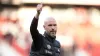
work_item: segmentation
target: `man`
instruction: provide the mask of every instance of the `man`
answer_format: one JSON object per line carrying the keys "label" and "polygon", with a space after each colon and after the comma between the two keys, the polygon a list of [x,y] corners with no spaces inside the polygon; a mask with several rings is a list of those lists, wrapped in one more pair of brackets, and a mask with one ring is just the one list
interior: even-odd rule
{"label": "man", "polygon": [[33,41],[31,49],[30,56],[60,56],[60,43],[56,40],[56,36],[57,26],[55,19],[52,17],[47,18],[44,22],[43,28],[44,26],[45,31],[43,35],[38,32],[37,28],[38,24],[39,16],[42,10],[43,5],[42,4],[38,4],[37,7],[37,13],[32,22],[30,28],[30,32],[32,36]]}

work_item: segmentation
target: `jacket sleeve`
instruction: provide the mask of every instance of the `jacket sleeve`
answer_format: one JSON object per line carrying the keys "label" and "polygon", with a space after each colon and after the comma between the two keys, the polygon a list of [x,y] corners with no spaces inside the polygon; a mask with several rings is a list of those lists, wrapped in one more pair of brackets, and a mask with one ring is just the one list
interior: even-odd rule
{"label": "jacket sleeve", "polygon": [[38,38],[38,35],[39,33],[37,29],[38,23],[38,19],[34,17],[31,23],[30,30],[30,34],[31,32],[32,39],[34,39]]}
{"label": "jacket sleeve", "polygon": [[37,29],[38,24],[38,20],[40,20],[34,17],[31,24],[30,28],[30,32],[33,40],[34,45],[36,50],[39,50],[41,47],[43,43],[43,36],[39,33]]}

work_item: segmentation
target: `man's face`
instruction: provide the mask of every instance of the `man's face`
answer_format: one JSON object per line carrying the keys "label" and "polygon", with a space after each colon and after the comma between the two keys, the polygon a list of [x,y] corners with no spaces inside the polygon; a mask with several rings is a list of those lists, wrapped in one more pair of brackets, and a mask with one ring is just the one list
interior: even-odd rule
{"label": "man's face", "polygon": [[53,37],[56,36],[57,26],[56,22],[53,18],[49,18],[51,19],[46,20],[44,24],[44,29],[46,30],[47,34],[48,34]]}

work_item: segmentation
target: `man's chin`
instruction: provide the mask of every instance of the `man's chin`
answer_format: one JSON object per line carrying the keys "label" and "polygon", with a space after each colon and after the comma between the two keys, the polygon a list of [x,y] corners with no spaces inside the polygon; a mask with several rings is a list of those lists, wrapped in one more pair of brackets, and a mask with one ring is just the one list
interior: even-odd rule
{"label": "man's chin", "polygon": [[51,34],[52,38],[53,37],[57,36],[55,34]]}

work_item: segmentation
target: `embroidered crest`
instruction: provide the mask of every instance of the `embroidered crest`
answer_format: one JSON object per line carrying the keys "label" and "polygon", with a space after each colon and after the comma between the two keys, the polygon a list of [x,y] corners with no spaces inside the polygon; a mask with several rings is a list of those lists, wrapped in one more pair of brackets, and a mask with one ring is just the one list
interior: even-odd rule
{"label": "embroidered crest", "polygon": [[51,49],[51,47],[48,43],[47,48],[50,49]]}

